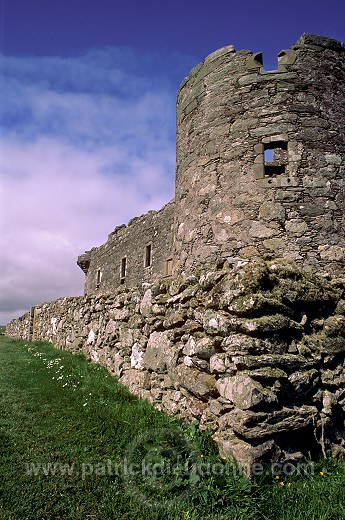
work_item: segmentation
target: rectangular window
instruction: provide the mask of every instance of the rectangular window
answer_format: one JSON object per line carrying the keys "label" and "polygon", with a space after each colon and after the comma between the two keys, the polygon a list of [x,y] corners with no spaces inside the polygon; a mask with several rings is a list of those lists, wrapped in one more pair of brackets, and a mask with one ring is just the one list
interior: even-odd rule
{"label": "rectangular window", "polygon": [[102,275],[101,276],[101,271],[99,268],[97,271],[96,285],[96,289],[98,289],[99,288],[101,283],[101,279]]}
{"label": "rectangular window", "polygon": [[271,177],[285,173],[288,160],[287,151],[287,141],[272,141],[272,142],[264,144],[264,173],[266,177]]}
{"label": "rectangular window", "polygon": [[152,245],[150,244],[146,246],[145,251],[145,261],[144,263],[145,267],[150,267],[152,262]]}
{"label": "rectangular window", "polygon": [[172,274],[172,269],[173,265],[172,258],[170,258],[166,260],[166,276],[171,276]]}
{"label": "rectangular window", "polygon": [[120,282],[122,285],[125,281],[126,274],[127,268],[127,258],[125,257],[121,259],[120,274]]}

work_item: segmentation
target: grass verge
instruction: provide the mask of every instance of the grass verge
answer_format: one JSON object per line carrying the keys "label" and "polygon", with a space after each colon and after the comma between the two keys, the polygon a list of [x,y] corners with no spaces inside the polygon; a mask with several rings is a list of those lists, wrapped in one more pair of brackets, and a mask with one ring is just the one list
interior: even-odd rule
{"label": "grass verge", "polygon": [[331,459],[308,465],[310,470],[302,474],[268,475],[249,482],[236,466],[220,459],[209,435],[198,432],[195,424],[186,424],[157,411],[148,403],[133,396],[101,367],[87,363],[83,357],[54,349],[49,343],[37,342],[31,343],[0,336],[0,518],[8,520],[146,519],[238,519],[288,520],[297,519],[338,520],[345,518],[344,489],[345,464]]}

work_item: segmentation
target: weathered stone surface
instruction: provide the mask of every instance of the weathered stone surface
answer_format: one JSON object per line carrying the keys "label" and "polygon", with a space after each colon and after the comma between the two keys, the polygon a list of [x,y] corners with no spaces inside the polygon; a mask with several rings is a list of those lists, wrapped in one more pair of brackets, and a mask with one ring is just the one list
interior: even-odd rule
{"label": "weathered stone surface", "polygon": [[121,346],[121,348],[126,354],[130,354],[133,344],[137,342],[140,342],[140,334],[138,330],[125,327],[121,324],[118,329],[119,333],[119,337],[118,340]]}
{"label": "weathered stone surface", "polygon": [[[191,414],[193,418],[201,420],[202,416],[209,413],[208,407],[207,403],[204,402],[199,399],[192,396],[186,396],[182,398],[181,403],[182,416],[190,418]],[[201,421],[200,422],[200,428],[201,426]]]}
{"label": "weathered stone surface", "polygon": [[148,390],[150,387],[150,375],[148,372],[140,371],[133,369],[128,369],[123,375],[120,379],[121,383],[128,387],[133,393],[137,394],[142,389]]}
{"label": "weathered stone surface", "polygon": [[171,296],[175,296],[184,291],[188,286],[193,285],[194,285],[197,280],[194,276],[179,276],[181,277],[176,277],[174,278],[169,286],[169,291],[168,291]]}
{"label": "weathered stone surface", "polygon": [[272,239],[268,239],[263,241],[263,246],[267,249],[273,252],[278,256],[285,250],[287,246],[286,241],[278,238],[274,238]]}
{"label": "weathered stone surface", "polygon": [[116,352],[112,360],[110,358],[109,369],[112,373],[118,377],[120,377],[122,374],[123,358],[119,352]]}
{"label": "weathered stone surface", "polygon": [[179,325],[183,325],[185,323],[186,319],[186,313],[183,309],[183,311],[175,311],[171,309],[169,309],[166,314],[166,318],[163,323],[164,327],[168,329]]}
{"label": "weathered stone surface", "polygon": [[211,289],[214,285],[224,277],[226,273],[226,271],[208,271],[200,277],[199,283],[202,289],[207,290]]}
{"label": "weathered stone surface", "polygon": [[207,310],[204,315],[203,320],[203,326],[206,333],[217,335],[225,335],[229,331],[229,327],[230,321],[228,317],[225,313],[219,312],[214,312],[211,310]]}
{"label": "weathered stone surface", "polygon": [[184,366],[185,365],[179,365],[176,369],[169,372],[170,377],[197,397],[204,398],[209,396],[215,394],[216,381],[214,376],[201,372],[198,370]]}
{"label": "weathered stone surface", "polygon": [[196,355],[202,359],[209,359],[216,352],[214,342],[211,338],[207,337],[194,337],[190,336],[182,352],[188,356]]}
{"label": "weathered stone surface", "polygon": [[261,293],[255,293],[257,294],[248,295],[239,297],[232,301],[228,308],[231,314],[235,314],[241,316],[254,316],[262,313],[267,314],[271,314],[284,313],[288,315],[292,315],[292,310],[288,306],[284,305],[281,301],[270,298]]}
{"label": "weathered stone surface", "polygon": [[247,320],[243,319],[231,320],[231,324],[236,331],[249,334],[268,333],[280,331],[297,330],[301,330],[302,328],[300,324],[280,314],[275,314],[275,315],[256,318],[252,318]]}
{"label": "weathered stone surface", "polygon": [[229,365],[227,358],[225,354],[214,354],[210,359],[210,372],[212,373],[216,372],[217,373],[221,373],[225,372]]}
{"label": "weathered stone surface", "polygon": [[304,346],[307,352],[327,353],[332,354],[340,353],[345,352],[345,336],[335,337],[329,337],[322,333],[306,336],[298,347],[301,352]]}
{"label": "weathered stone surface", "polygon": [[323,330],[324,334],[331,337],[334,337],[338,335],[345,337],[345,316],[339,315],[334,315],[329,317],[324,321]]}
{"label": "weathered stone surface", "polygon": [[145,293],[140,303],[140,312],[143,316],[147,316],[151,314],[152,308],[152,293],[151,289],[148,289]]}
{"label": "weathered stone surface", "polygon": [[314,369],[309,371],[301,372],[298,371],[291,374],[288,379],[292,386],[295,392],[299,394],[305,394],[313,391],[315,386],[319,381],[319,374],[317,370]]}
{"label": "weathered stone surface", "polygon": [[292,370],[304,368],[312,368],[319,360],[309,359],[301,355],[289,354],[279,355],[281,354],[265,354],[260,356],[249,355],[243,356],[232,356],[232,362],[238,370],[242,370],[259,368],[264,366],[275,367],[280,367],[285,370]]}
{"label": "weathered stone surface", "polygon": [[268,264],[271,272],[280,278],[278,282],[272,291],[276,299],[293,308],[296,307],[296,302],[305,308],[309,305],[319,301],[321,305],[331,305],[339,300],[340,295],[339,290],[335,287],[326,279],[315,273],[300,270],[292,263],[277,260],[279,261],[273,261]]}
{"label": "weathered stone surface", "polygon": [[220,415],[224,408],[222,404],[216,399],[210,399],[208,405],[209,409],[211,413],[217,416]]}
{"label": "weathered stone surface", "polygon": [[171,366],[177,358],[177,354],[176,350],[173,346],[170,333],[166,331],[164,332],[154,332],[150,335],[144,357],[144,365],[146,369],[158,372],[165,372],[169,366]]}
{"label": "weathered stone surface", "polygon": [[165,410],[169,413],[173,415],[178,413],[180,410],[180,405],[179,403],[182,396],[183,395],[179,392],[175,391],[168,391],[163,394],[162,399],[162,404]]}
{"label": "weathered stone surface", "polygon": [[237,355],[250,354],[254,354],[256,355],[268,353],[283,353],[287,350],[287,346],[283,339],[272,336],[262,339],[238,333],[232,333],[225,337],[221,345],[223,350],[229,354]]}
{"label": "weathered stone surface", "polygon": [[283,408],[280,410],[266,413],[264,412],[254,412],[250,410],[245,410],[237,409],[230,412],[218,420],[221,431],[229,426],[238,434],[248,439],[261,439],[289,431],[302,430],[307,428],[312,425],[317,415],[317,408],[312,406],[304,406],[296,408]]}
{"label": "weathered stone surface", "polygon": [[321,258],[326,261],[343,261],[345,257],[345,248],[342,246],[322,245],[318,247],[320,254]]}
{"label": "weathered stone surface", "polygon": [[265,239],[273,237],[277,235],[279,235],[279,230],[272,227],[269,227],[257,221],[252,223],[250,231],[250,236],[253,238]]}
{"label": "weathered stone surface", "polygon": [[240,375],[247,375],[250,377],[261,380],[272,380],[283,379],[287,378],[287,374],[285,371],[278,368],[266,367],[262,367],[264,368],[259,368],[251,370],[242,371]]}
{"label": "weathered stone surface", "polygon": [[106,326],[105,333],[108,336],[116,334],[119,328],[119,322],[114,320],[109,320]]}
{"label": "weathered stone surface", "polygon": [[[326,369],[321,370],[321,380],[324,387],[329,388],[343,388],[345,385],[345,376],[344,371],[342,368],[338,367],[334,370]],[[344,402],[343,405],[345,404]]]}
{"label": "weathered stone surface", "polygon": [[259,213],[259,217],[264,220],[269,221],[273,220],[284,221],[286,212],[284,206],[280,203],[265,202],[260,206]]}
{"label": "weathered stone surface", "polygon": [[256,475],[255,466],[257,464],[258,475],[262,474],[263,467],[262,463],[258,463],[258,461],[274,461],[277,449],[273,440],[266,441],[258,445],[254,445],[239,438],[232,432],[217,432],[213,437],[219,448],[220,454],[224,459],[233,458],[240,464],[248,476]]}
{"label": "weathered stone surface", "polygon": [[190,285],[180,293],[177,294],[173,296],[167,300],[167,303],[173,303],[177,302],[184,303],[192,298],[196,293],[200,286],[196,285]]}
{"label": "weathered stone surface", "polygon": [[109,311],[109,316],[114,320],[122,321],[127,319],[129,317],[129,313],[127,308],[122,308],[124,309],[113,309]]}
{"label": "weathered stone surface", "polygon": [[134,368],[139,369],[143,368],[144,360],[144,354],[141,345],[137,343],[135,343],[132,348],[131,361],[131,368]]}
{"label": "weathered stone surface", "polygon": [[233,377],[218,379],[216,386],[221,396],[234,403],[235,407],[243,410],[252,408],[261,403],[272,403],[277,402],[277,396],[270,390],[262,386],[259,382],[255,381],[249,376],[238,375]]}
{"label": "weathered stone surface", "polygon": [[339,300],[339,301],[335,310],[335,313],[339,314],[343,316],[345,316],[345,300]]}

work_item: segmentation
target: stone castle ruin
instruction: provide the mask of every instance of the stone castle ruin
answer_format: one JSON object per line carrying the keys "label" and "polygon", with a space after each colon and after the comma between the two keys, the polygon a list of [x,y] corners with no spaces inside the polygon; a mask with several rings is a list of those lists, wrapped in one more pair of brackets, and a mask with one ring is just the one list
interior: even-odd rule
{"label": "stone castle ruin", "polygon": [[337,41],[305,33],[290,49],[278,53],[278,70],[265,71],[261,55],[247,50],[236,52],[232,45],[217,50],[195,67],[181,85],[177,97],[177,137],[175,198],[158,212],[153,211],[115,228],[104,245],[87,252],[78,258],[78,264],[85,273],[85,294],[91,294],[112,290],[123,283],[133,285],[143,282],[152,282],[162,277],[191,271],[196,267],[221,257],[264,258],[285,257],[329,272],[339,272],[344,264],[345,87],[344,76],[345,45]]}
{"label": "stone castle ruin", "polygon": [[345,370],[344,366],[345,336],[344,217],[345,195],[345,43],[305,33],[290,49],[278,53],[278,70],[265,71],[261,54],[225,47],[211,54],[181,83],[177,100],[177,153],[175,198],[159,211],[152,211],[114,229],[106,243],[78,257],[78,264],[85,273],[85,297],[65,298],[33,307],[30,312],[6,326],[9,336],[50,341],[57,347],[83,353],[92,361],[103,365],[133,392],[166,412],[197,420],[200,428],[209,429],[224,456],[234,456],[250,474],[255,463],[295,463],[311,452],[345,456]]}

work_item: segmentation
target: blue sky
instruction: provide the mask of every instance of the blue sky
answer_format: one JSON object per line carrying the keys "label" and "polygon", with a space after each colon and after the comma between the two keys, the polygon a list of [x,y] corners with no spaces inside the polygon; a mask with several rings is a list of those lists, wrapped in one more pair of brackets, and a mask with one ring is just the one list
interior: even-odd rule
{"label": "blue sky", "polygon": [[32,305],[59,297],[83,294],[83,273],[75,264],[78,254],[105,241],[114,227],[150,209],[158,209],[173,197],[175,158],[175,101],[178,85],[193,66],[219,47],[232,44],[237,48],[263,52],[266,68],[274,68],[277,53],[293,44],[303,32],[312,32],[345,41],[345,0],[292,0],[282,3],[274,1],[233,0],[159,2],[155,0],[0,0],[0,49],[1,53],[0,100],[1,131],[0,144],[0,262],[2,275],[0,282],[0,324],[22,314]]}

